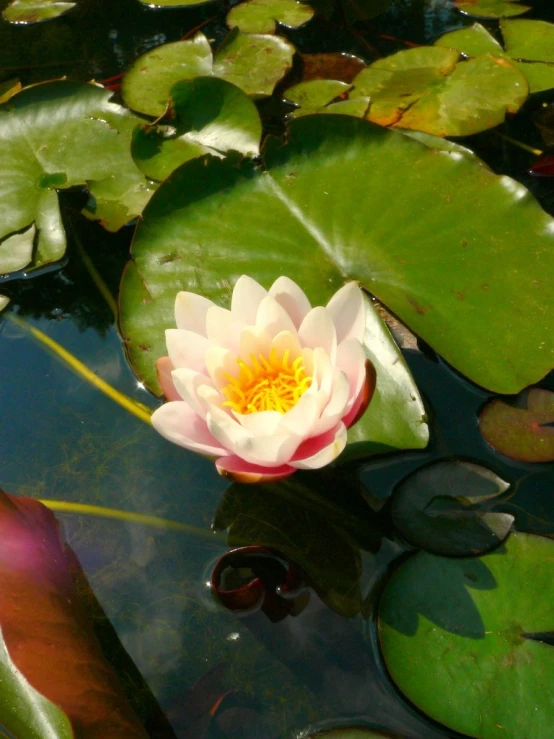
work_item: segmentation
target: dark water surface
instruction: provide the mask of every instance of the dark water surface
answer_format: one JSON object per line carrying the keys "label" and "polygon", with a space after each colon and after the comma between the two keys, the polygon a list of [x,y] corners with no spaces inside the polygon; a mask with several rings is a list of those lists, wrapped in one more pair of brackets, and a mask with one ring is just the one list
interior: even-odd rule
{"label": "dark water surface", "polygon": [[[226,725],[208,729],[207,738],[265,739],[298,737],[309,727],[355,723],[377,726],[413,739],[455,736],[425,720],[400,697],[382,669],[374,625],[360,616],[349,620],[332,612],[314,593],[301,615],[273,624],[261,613],[239,619],[215,603],[206,584],[215,561],[227,550],[225,542],[210,534],[210,523],[227,483],[217,475],[212,463],[169,443],[72,372],[9,320],[0,319],[0,487],[10,492],[42,498],[89,503],[159,516],[199,527],[196,535],[89,516],[59,513],[65,532],[117,634],[164,711],[169,713],[177,737],[201,739],[205,727],[196,709],[203,699],[234,691],[228,702]],[[138,55],[159,44],[177,39],[210,18],[203,30],[209,39],[221,39],[226,31],[223,7],[214,3],[190,9],[151,10],[133,0],[79,0],[79,7],[57,20],[35,26],[14,27],[0,21],[0,69],[3,79],[16,75],[26,84],[65,75],[81,80],[107,78],[122,72]],[[5,282],[0,291],[13,298],[7,312],[23,317],[63,345],[98,375],[123,392],[154,408],[159,402],[142,389],[128,365],[110,313],[84,267],[74,242],[77,236],[115,294],[133,231],[129,226],[112,235],[78,217],[80,194],[61,194],[70,243],[64,264],[32,278]],[[402,477],[425,462],[454,454],[483,462],[511,483],[521,480],[521,494],[536,514],[554,521],[554,503],[536,497],[537,491],[552,489],[554,466],[519,465],[494,455],[479,436],[476,412],[490,395],[464,380],[433,356],[410,350],[406,356],[431,412],[432,440],[428,450],[375,459],[364,466],[360,477],[376,497],[384,498]],[[403,46],[381,38],[382,33],[417,43],[429,42],[448,30],[468,23],[446,0],[395,0],[389,11],[370,23],[360,24],[355,35],[347,28],[317,20],[304,29],[287,34],[301,51],[344,51],[372,59],[368,49],[377,48],[384,55]],[[554,214],[551,180],[533,181],[525,172],[531,157],[490,133],[463,141],[496,168],[531,186],[545,207]],[[362,584],[366,593],[404,547],[400,542],[387,538],[376,556],[367,554]],[[530,100],[520,120],[506,125],[508,134],[543,148],[531,118],[543,102],[554,99],[548,93]],[[531,2],[534,10],[526,16],[554,20],[553,2]],[[518,525],[525,530],[527,518],[523,513]]]}

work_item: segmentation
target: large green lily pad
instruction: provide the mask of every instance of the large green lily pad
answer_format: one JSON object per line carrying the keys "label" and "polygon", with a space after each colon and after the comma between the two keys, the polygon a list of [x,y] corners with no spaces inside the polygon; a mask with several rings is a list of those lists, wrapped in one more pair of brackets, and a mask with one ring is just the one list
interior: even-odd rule
{"label": "large green lily pad", "polygon": [[371,103],[366,117],[377,124],[424,131],[439,136],[460,136],[474,134],[502,123],[507,112],[516,112],[527,98],[528,86],[523,75],[509,60],[487,53],[466,61],[461,61],[457,50],[432,46],[405,50],[377,61],[362,71],[353,81],[354,89],[350,94],[350,99],[361,97],[370,98]]}
{"label": "large green lily pad", "polygon": [[314,10],[308,5],[297,0],[249,0],[233,7],[227,16],[227,23],[231,28],[238,27],[242,32],[249,33],[270,34],[275,32],[277,23],[292,28],[296,28],[308,22],[314,16]]}
{"label": "large green lily pad", "polygon": [[386,586],[379,608],[379,631],[383,655],[388,669],[397,686],[419,709],[451,729],[479,739],[523,739],[550,739],[554,717],[554,612],[552,606],[554,595],[554,541],[522,533],[512,535],[501,547],[482,557],[451,559],[420,552],[398,568]]}
{"label": "large green lily pad", "polygon": [[161,116],[166,112],[171,96],[171,90],[177,82],[199,76],[215,76],[229,81],[253,97],[270,95],[275,85],[291,67],[294,47],[284,39],[273,35],[244,34],[235,29],[226,38],[213,57],[208,39],[200,32],[191,39],[162,45],[139,57],[128,70],[122,81],[122,93],[125,103],[134,110],[155,117]]}
{"label": "large green lily pad", "polygon": [[495,399],[485,406],[479,417],[479,427],[484,438],[495,450],[511,458],[534,463],[554,461],[554,393],[545,389],[533,388],[523,393],[516,401],[516,405],[511,405],[500,399]]}
{"label": "large green lily pad", "polygon": [[200,77],[176,83],[171,91],[171,114],[166,122],[172,125],[137,126],[133,137],[132,152],[137,166],[149,177],[159,180],[165,179],[175,169],[188,160],[206,153],[222,156],[227,151],[234,150],[246,155],[258,155],[262,129],[261,122],[256,106],[245,93],[235,86],[223,80],[209,77]]}
{"label": "large green lily pad", "polygon": [[465,556],[482,553],[499,545],[510,531],[514,517],[506,513],[481,511],[476,505],[498,496],[510,486],[489,469],[465,460],[447,459],[418,469],[403,480],[394,491],[391,504],[391,515],[393,522],[410,543],[427,551],[448,556]]}
{"label": "large green lily pad", "polygon": [[455,0],[456,7],[462,12],[471,16],[486,18],[501,18],[520,15],[528,11],[531,7],[511,0]]}
{"label": "large green lily pad", "polygon": [[477,23],[472,26],[446,33],[436,41],[434,45],[455,49],[467,56],[474,57],[487,53],[499,58],[503,58],[517,67],[526,79],[531,93],[540,92],[554,87],[554,69],[552,49],[554,42],[554,25],[539,21],[527,20],[507,21],[500,23],[506,45],[505,52],[498,41],[481,25]]}
{"label": "large green lily pad", "polygon": [[2,15],[5,20],[11,23],[22,24],[28,24],[40,22],[55,18],[65,13],[75,7],[75,3],[71,2],[62,2],[58,0],[12,0],[6,8],[2,11]]}
{"label": "large green lily pad", "polygon": [[122,107],[110,102],[111,92],[93,85],[59,81],[28,88],[13,96],[0,108],[0,268],[0,273],[22,268],[33,250],[32,266],[38,266],[61,259],[65,251],[66,239],[58,203],[57,189],[95,182],[118,181],[122,174],[131,170],[144,182],[144,177],[135,166],[130,155],[130,136],[137,119]]}
{"label": "large green lily pad", "polygon": [[323,304],[346,279],[357,279],[407,325],[471,380],[500,393],[514,393],[543,377],[554,364],[554,341],[550,317],[554,312],[554,296],[549,288],[554,280],[554,224],[524,187],[506,177],[498,176],[460,151],[438,151],[399,133],[347,116],[320,115],[303,117],[290,123],[288,145],[275,140],[265,148],[265,172],[248,162],[239,167],[236,162],[201,158],[182,165],[154,195],[137,227],[131,261],[124,276],[121,293],[122,333],[131,338],[130,356],[141,375],[151,378],[155,360],[164,353],[162,329],[173,324],[173,301],[179,288],[202,293],[225,305],[234,281],[245,272],[267,286],[281,274],[290,275],[304,288],[314,304]]}

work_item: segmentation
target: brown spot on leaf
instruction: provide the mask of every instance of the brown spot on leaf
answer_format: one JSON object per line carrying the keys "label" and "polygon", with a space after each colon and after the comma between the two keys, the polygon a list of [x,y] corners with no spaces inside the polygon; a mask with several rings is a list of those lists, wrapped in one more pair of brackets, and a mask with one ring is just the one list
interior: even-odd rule
{"label": "brown spot on leaf", "polygon": [[425,315],[426,311],[426,308],[425,308],[417,301],[413,298],[408,298],[408,301],[414,308],[419,315]]}
{"label": "brown spot on leaf", "polygon": [[138,348],[142,350],[143,351],[151,351],[151,346],[147,344],[138,344]]}

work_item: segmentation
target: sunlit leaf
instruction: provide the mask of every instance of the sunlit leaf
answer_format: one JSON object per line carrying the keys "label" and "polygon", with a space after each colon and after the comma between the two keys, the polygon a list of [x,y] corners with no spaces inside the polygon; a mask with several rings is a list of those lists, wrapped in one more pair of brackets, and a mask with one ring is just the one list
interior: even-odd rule
{"label": "sunlit leaf", "polygon": [[554,393],[544,389],[534,388],[524,392],[515,405],[511,405],[500,399],[495,399],[485,406],[480,415],[479,426],[485,440],[495,449],[506,456],[528,462],[545,462],[554,461]]}
{"label": "sunlit leaf", "polygon": [[80,737],[125,737],[131,739],[146,739],[146,733],[131,710],[119,682],[102,653],[87,615],[78,599],[73,578],[74,556],[63,548],[55,518],[51,512],[35,500],[10,496],[0,491],[0,626],[4,645],[0,652],[0,709],[1,723],[20,738],[42,739],[46,736],[74,737],[66,718]]}
{"label": "sunlit leaf", "polygon": [[536,536],[512,533],[505,543],[491,553],[479,558],[444,558],[425,553],[415,555],[397,569],[386,586],[379,609],[379,630],[382,649],[387,668],[398,687],[419,709],[452,730],[481,739],[549,736],[554,714],[554,694],[550,689],[554,676],[554,617],[551,604],[554,596],[554,541]]}
{"label": "sunlit leaf", "polygon": [[542,378],[554,364],[554,337],[547,317],[554,314],[554,296],[548,286],[554,281],[552,221],[523,187],[507,177],[500,177],[461,151],[437,151],[408,137],[348,116],[318,116],[304,117],[290,123],[287,146],[275,141],[265,147],[265,172],[248,162],[242,164],[212,159],[191,160],[175,171],[150,201],[139,224],[133,247],[133,259],[123,278],[121,301],[123,335],[133,338],[128,346],[134,366],[152,388],[154,381],[154,361],[165,353],[163,330],[173,324],[173,305],[176,291],[185,289],[205,294],[226,305],[232,285],[243,272],[251,275],[268,287],[280,274],[292,275],[316,304],[324,304],[345,280],[356,279],[416,333],[470,379],[497,392],[514,393]]}
{"label": "sunlit leaf", "polygon": [[2,15],[5,20],[11,23],[22,24],[30,24],[45,21],[60,16],[75,7],[75,3],[71,2],[62,2],[58,0],[11,0],[8,6],[2,11]]}
{"label": "sunlit leaf", "polygon": [[308,5],[296,0],[249,0],[233,7],[227,16],[226,22],[230,28],[238,27],[242,32],[249,33],[268,34],[275,33],[277,23],[290,28],[296,28],[308,22],[314,15],[313,9]]}
{"label": "sunlit leaf", "polygon": [[58,81],[28,88],[13,96],[0,108],[0,187],[3,193],[0,203],[0,242],[1,259],[0,272],[9,272],[16,261],[18,270],[28,258],[32,239],[37,246],[31,266],[38,266],[60,259],[65,251],[66,241],[56,190],[97,181],[117,183],[124,174],[133,170],[144,180],[143,176],[133,163],[129,148],[131,131],[137,120],[122,107],[109,101],[112,93],[96,86],[80,83]]}
{"label": "sunlit leaf", "polygon": [[328,79],[320,79],[300,83],[287,89],[285,96],[286,99],[300,106],[309,110],[317,109],[323,107],[342,94],[351,89],[351,85],[338,80]]}
{"label": "sunlit leaf", "polygon": [[402,481],[393,493],[391,508],[392,520],[402,534],[410,543],[433,553],[454,556],[480,554],[498,545],[509,534],[514,518],[509,514],[487,512],[474,507],[478,503],[486,501],[503,493],[510,486],[486,467],[461,460],[444,460],[418,469]]}
{"label": "sunlit leaf", "polygon": [[0,295],[0,312],[4,309],[6,308],[10,301],[10,300],[11,299],[4,295]]}
{"label": "sunlit leaf", "polygon": [[456,50],[433,46],[405,50],[375,62],[359,74],[353,82],[354,88],[349,97],[369,97],[371,102],[367,116],[369,120],[380,124],[424,131],[439,136],[457,136],[473,134],[501,124],[507,112],[516,112],[527,97],[528,87],[525,78],[510,60],[490,54],[484,54],[468,61],[460,61]]}
{"label": "sunlit leaf", "polygon": [[165,44],[150,51],[137,59],[127,72],[122,81],[122,93],[125,103],[134,110],[157,118],[166,112],[171,96],[171,89],[179,81],[201,76],[212,76],[224,79],[232,83],[252,97],[270,95],[275,85],[291,67],[294,48],[284,39],[272,35],[242,34],[236,28],[226,38],[213,57],[208,40],[202,33],[196,34],[192,39]]}
{"label": "sunlit leaf", "polygon": [[[506,44],[505,52],[496,39],[481,25],[476,22],[473,26],[446,33],[436,41],[434,45],[455,49],[467,56],[474,57],[490,52],[494,57],[505,59],[515,66],[525,76],[531,93],[543,91],[554,87],[554,64],[548,64],[552,59],[551,47],[554,42],[553,25],[543,22],[528,20],[502,21],[501,26]],[[530,57],[522,56],[519,52],[525,50],[531,53]],[[524,61],[519,61],[520,56]]]}
{"label": "sunlit leaf", "polygon": [[218,78],[200,77],[178,83],[171,89],[171,116],[168,121],[172,126],[163,125],[143,126],[136,129],[133,139],[132,152],[136,163],[146,175],[158,180],[163,180],[181,164],[196,156],[207,153],[222,155],[231,149],[246,155],[258,155],[261,135],[261,121],[254,103],[236,86]]}
{"label": "sunlit leaf", "polygon": [[500,18],[520,15],[528,11],[531,7],[519,3],[514,0],[455,0],[455,4],[458,10],[468,15],[477,17],[488,18]]}

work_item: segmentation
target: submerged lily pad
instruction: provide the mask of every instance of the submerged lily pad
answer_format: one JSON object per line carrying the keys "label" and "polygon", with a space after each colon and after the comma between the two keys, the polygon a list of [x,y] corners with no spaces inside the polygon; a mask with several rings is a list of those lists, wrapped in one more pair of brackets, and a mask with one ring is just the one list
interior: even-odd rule
{"label": "submerged lily pad", "polygon": [[60,16],[75,7],[76,3],[70,2],[62,2],[58,0],[12,0],[6,8],[2,11],[2,15],[5,20],[11,23],[22,24],[28,24],[40,22]]}
{"label": "submerged lily pad", "polygon": [[96,86],[82,83],[59,81],[28,88],[10,98],[0,109],[0,188],[3,194],[0,203],[0,273],[23,268],[34,248],[33,267],[59,260],[65,252],[66,239],[58,203],[57,189],[97,182],[116,181],[131,169],[144,182],[144,177],[135,166],[130,155],[130,136],[137,120],[127,110],[109,101],[112,93]]}
{"label": "submerged lily pad", "polygon": [[121,87],[124,102],[134,110],[157,118],[166,112],[171,96],[171,89],[179,81],[200,76],[214,76],[231,82],[252,97],[270,95],[275,85],[285,74],[291,66],[294,49],[286,40],[272,35],[244,34],[235,29],[227,36],[213,57],[209,42],[202,33],[196,34],[192,39],[165,44],[148,52],[135,61],[124,76]]}
{"label": "submerged lily pad", "polygon": [[554,393],[544,389],[534,388],[524,392],[517,400],[515,405],[511,405],[500,399],[496,399],[487,404],[480,414],[479,425],[483,437],[495,450],[511,458],[529,462],[547,462],[554,461]]}
{"label": "submerged lily pad", "polygon": [[506,177],[497,175],[461,151],[438,151],[397,132],[384,129],[348,116],[318,116],[303,117],[290,123],[287,144],[269,141],[264,153],[265,170],[253,164],[202,158],[185,163],[161,186],[148,205],[137,228],[132,255],[121,286],[122,334],[132,338],[129,348],[132,363],[152,387],[155,359],[165,354],[163,330],[173,324],[173,302],[179,288],[202,293],[225,305],[233,282],[245,272],[267,286],[281,274],[292,275],[315,304],[324,304],[347,279],[356,279],[451,364],[473,381],[497,392],[514,393],[542,378],[554,365],[554,339],[550,318],[554,313],[554,296],[548,286],[554,282],[554,223],[523,186]]}
{"label": "submerged lily pad", "polygon": [[261,121],[256,107],[247,95],[235,86],[221,79],[206,77],[200,77],[179,82],[171,90],[171,115],[168,119],[169,125],[140,126],[134,131],[132,153],[136,163],[147,176],[159,180],[165,179],[175,169],[188,160],[206,153],[221,155],[231,150],[237,151],[244,155],[258,155],[262,129]]}
{"label": "submerged lily pad", "polygon": [[420,710],[451,729],[479,739],[537,737],[550,737],[554,712],[554,616],[552,606],[554,595],[554,541],[536,536],[512,533],[505,543],[491,553],[479,558],[445,558],[419,552],[398,568],[386,586],[379,608],[379,633],[386,666],[398,687]]}
{"label": "submerged lily pad", "polygon": [[306,735],[306,739],[402,739],[398,735],[362,727],[340,727],[342,728],[329,729]]}
{"label": "submerged lily pad", "polygon": [[509,484],[484,467],[464,460],[443,460],[418,469],[402,481],[393,493],[391,508],[392,520],[407,540],[414,545],[431,552],[449,556],[465,556],[482,553],[498,546],[509,533],[514,519],[512,515],[479,510],[475,505],[498,496],[508,488]]}
{"label": "submerged lily pad", "polygon": [[455,0],[455,4],[458,10],[468,15],[477,17],[488,18],[501,18],[520,15],[528,11],[530,6],[520,4],[514,0]]}
{"label": "submerged lily pad", "polygon": [[554,87],[554,67],[552,49],[554,42],[554,25],[539,21],[527,20],[507,21],[500,23],[506,45],[505,52],[498,41],[481,25],[477,23],[472,26],[446,33],[436,41],[434,45],[455,49],[467,56],[474,57],[487,53],[499,58],[503,58],[517,67],[526,79],[531,93],[543,91]]}
{"label": "submerged lily pad", "polygon": [[230,28],[238,27],[242,32],[249,33],[268,34],[275,33],[277,23],[290,28],[297,28],[308,22],[314,16],[314,10],[308,5],[297,0],[249,0],[233,7],[227,16],[226,22]]}
{"label": "submerged lily pad", "polygon": [[360,73],[353,82],[354,88],[349,98],[369,97],[371,102],[366,118],[383,126],[394,126],[422,131],[439,136],[458,136],[474,134],[500,124],[508,112],[516,112],[526,99],[528,91],[526,80],[513,64],[504,58],[486,53],[468,61],[459,61],[459,54],[457,50],[433,46],[405,50],[375,62]]}

